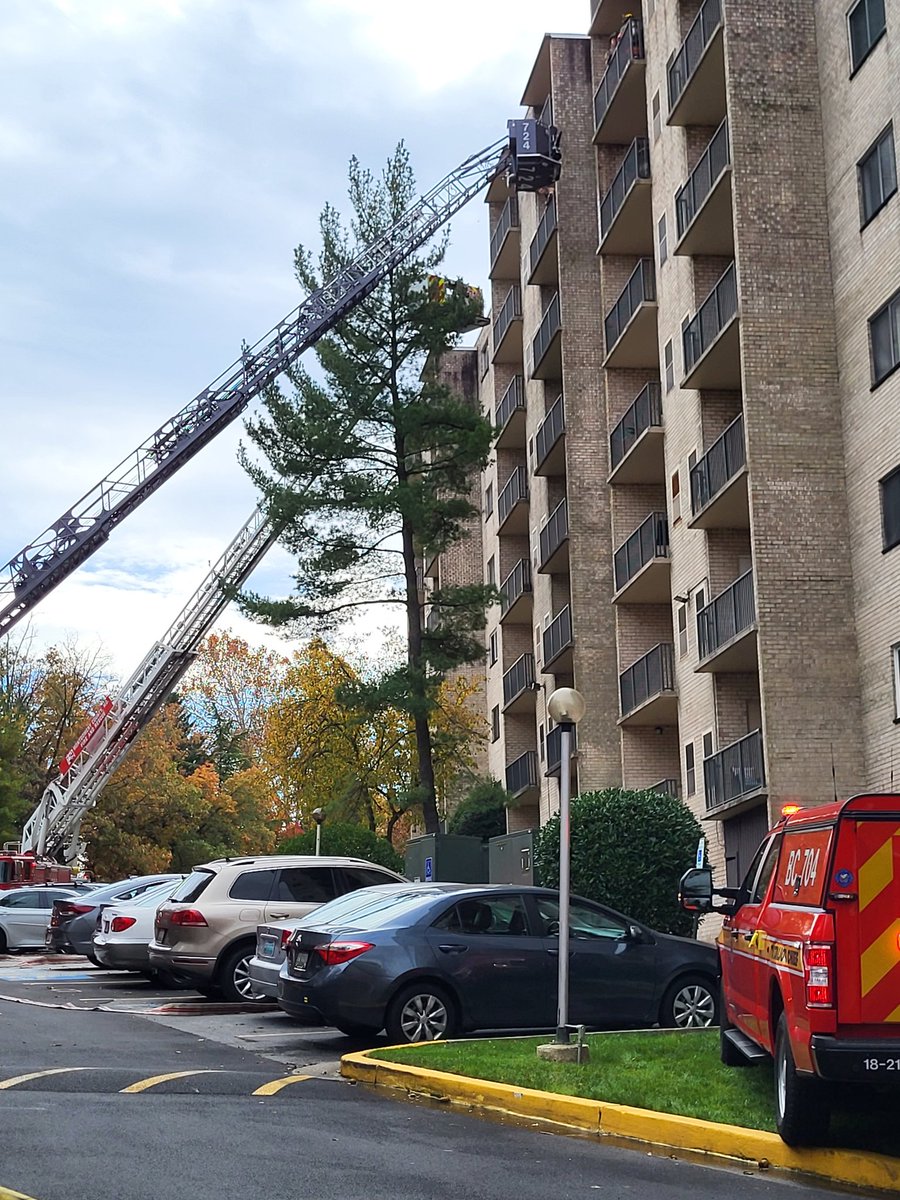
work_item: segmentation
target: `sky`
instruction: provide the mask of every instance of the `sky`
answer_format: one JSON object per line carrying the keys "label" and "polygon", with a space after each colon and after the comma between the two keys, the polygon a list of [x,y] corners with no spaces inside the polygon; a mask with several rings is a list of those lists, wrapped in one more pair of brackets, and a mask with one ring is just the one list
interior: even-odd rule
{"label": "sky", "polygon": [[[8,561],[237,358],[243,340],[252,344],[304,298],[291,269],[296,244],[317,250],[317,215],[328,200],[346,212],[346,169],[351,155],[378,171],[401,138],[405,140],[423,193],[470,154],[505,136],[545,32],[585,33],[590,0],[454,0],[450,5],[408,0],[84,0],[3,0],[0,15],[0,565]],[[112,673],[126,679],[167,629],[256,505],[253,487],[235,459],[244,424],[239,419],[124,521],[103,548],[33,609],[29,627],[39,648],[69,639],[107,654]],[[446,273],[487,286],[487,207],[476,199],[453,221]],[[251,578],[253,590],[282,595],[289,586],[291,560],[276,546]],[[219,622],[255,644],[294,648],[228,609]]]}

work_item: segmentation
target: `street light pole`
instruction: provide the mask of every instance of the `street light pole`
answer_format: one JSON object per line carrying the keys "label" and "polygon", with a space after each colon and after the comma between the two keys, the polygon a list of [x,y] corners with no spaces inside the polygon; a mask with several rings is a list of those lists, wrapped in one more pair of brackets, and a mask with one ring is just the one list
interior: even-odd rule
{"label": "street light pole", "polygon": [[311,815],[316,823],[315,856],[320,856],[321,832],[321,827],[325,820],[325,810],[320,807],[313,810]]}

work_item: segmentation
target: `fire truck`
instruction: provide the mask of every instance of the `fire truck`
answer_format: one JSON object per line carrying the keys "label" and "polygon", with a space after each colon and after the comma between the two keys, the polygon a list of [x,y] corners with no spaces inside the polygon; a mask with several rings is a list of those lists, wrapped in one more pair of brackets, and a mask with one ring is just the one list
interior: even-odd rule
{"label": "fire truck", "polygon": [[12,888],[38,884],[69,883],[72,879],[72,871],[70,867],[60,865],[44,859],[40,859],[32,854],[24,854],[5,845],[0,855],[0,891],[8,890]]}
{"label": "fire truck", "polygon": [[846,1098],[853,1084],[878,1085],[900,1094],[900,794],[865,794],[811,809],[790,806],[760,846],[740,887],[713,889],[711,868],[700,865],[684,874],[679,893],[684,909],[699,914],[715,911],[725,914],[718,943],[721,978],[720,1058],[728,1067],[774,1061],[776,1126],[788,1145],[814,1145],[826,1136],[837,1087]]}

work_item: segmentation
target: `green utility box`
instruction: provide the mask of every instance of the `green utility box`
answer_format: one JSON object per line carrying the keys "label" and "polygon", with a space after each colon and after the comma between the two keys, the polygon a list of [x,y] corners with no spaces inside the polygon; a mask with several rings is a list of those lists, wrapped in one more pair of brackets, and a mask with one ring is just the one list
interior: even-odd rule
{"label": "green utility box", "polygon": [[490,883],[534,885],[539,883],[534,866],[534,830],[526,830],[491,838],[488,842]]}
{"label": "green utility box", "polygon": [[479,837],[445,834],[430,834],[411,839],[407,844],[405,856],[405,874],[409,880],[427,882],[445,882],[488,883],[488,844]]}

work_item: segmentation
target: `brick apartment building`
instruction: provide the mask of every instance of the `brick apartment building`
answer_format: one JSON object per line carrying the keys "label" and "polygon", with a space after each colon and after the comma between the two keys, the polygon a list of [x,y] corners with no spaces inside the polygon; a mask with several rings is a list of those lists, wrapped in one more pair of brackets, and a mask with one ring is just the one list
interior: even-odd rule
{"label": "brick apartment building", "polygon": [[553,195],[514,194],[498,179],[489,189],[491,320],[474,349],[479,400],[500,431],[493,460],[482,480],[482,568],[505,597],[488,618],[485,682],[489,769],[513,795],[509,829],[535,827],[558,806],[559,737],[545,711],[552,688],[573,683],[588,701],[573,767],[578,788],[657,786],[679,794],[706,824],[713,860],[737,878],[774,813],[786,802],[811,804],[867,788],[900,787],[900,321],[900,217],[895,148],[900,123],[900,0],[703,0],[592,0],[588,35],[543,38],[521,102],[562,132],[563,172]]}

